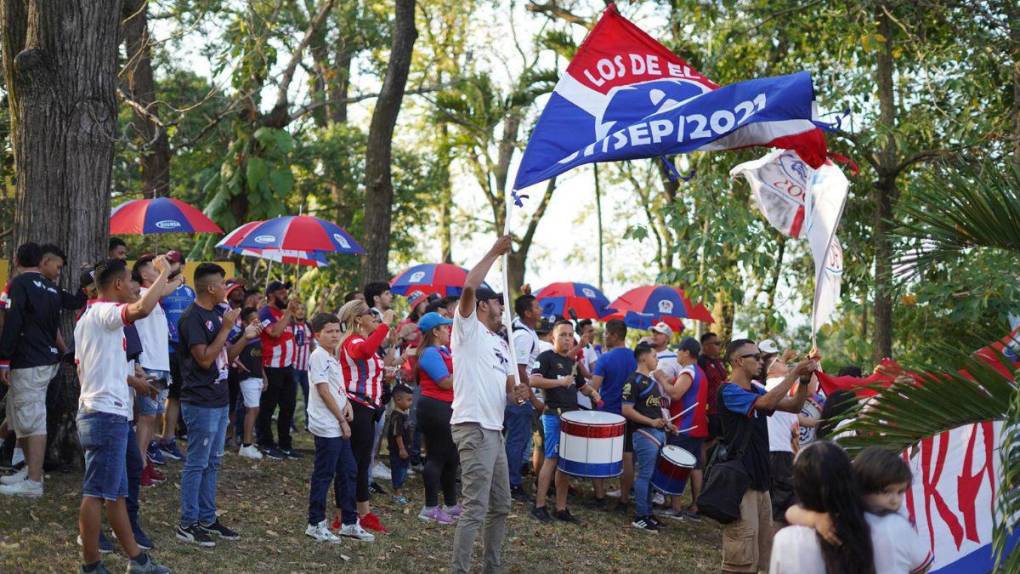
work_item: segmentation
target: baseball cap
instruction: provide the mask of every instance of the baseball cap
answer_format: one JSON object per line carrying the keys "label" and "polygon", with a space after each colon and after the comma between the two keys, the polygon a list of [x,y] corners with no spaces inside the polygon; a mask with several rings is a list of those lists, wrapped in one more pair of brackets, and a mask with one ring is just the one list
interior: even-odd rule
{"label": "baseball cap", "polygon": [[503,300],[503,295],[495,292],[491,289],[487,287],[479,287],[475,292],[476,303],[481,303],[479,302],[495,299]]}
{"label": "baseball cap", "polygon": [[781,350],[777,342],[771,339],[765,339],[758,344],[759,351],[763,354],[768,355],[779,354]]}
{"label": "baseball cap", "polygon": [[665,335],[668,337],[672,337],[673,331],[669,325],[661,321],[656,324],[650,328],[651,331],[657,333]]}
{"label": "baseball cap", "polygon": [[238,289],[244,289],[244,282],[236,279],[230,279],[226,281],[227,290],[226,290],[225,297],[229,297],[232,292]]}
{"label": "baseball cap", "polygon": [[265,293],[267,296],[273,293],[282,289],[290,289],[292,285],[290,282],[282,282],[275,280],[269,283],[266,289]]}
{"label": "baseball cap", "polygon": [[419,290],[414,290],[409,292],[406,297],[409,304],[412,309],[422,302],[426,298],[426,294]]}
{"label": "baseball cap", "polygon": [[422,317],[418,322],[418,327],[423,333],[431,330],[439,326],[452,324],[452,321],[436,312],[429,312],[422,316]]}

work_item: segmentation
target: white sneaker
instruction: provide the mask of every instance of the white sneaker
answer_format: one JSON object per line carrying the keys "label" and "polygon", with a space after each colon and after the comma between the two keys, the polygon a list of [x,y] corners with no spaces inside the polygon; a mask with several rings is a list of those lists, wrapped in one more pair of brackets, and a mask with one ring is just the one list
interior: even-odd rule
{"label": "white sneaker", "polygon": [[656,492],[653,496],[652,501],[653,505],[664,506],[666,502],[663,493]]}
{"label": "white sneaker", "polygon": [[13,451],[12,456],[11,464],[16,465],[20,463],[26,462],[23,449],[19,447],[15,447]]}
{"label": "white sneaker", "polygon": [[305,534],[321,542],[327,542],[333,544],[341,544],[341,539],[330,531],[324,519],[323,521],[316,525],[309,525],[306,527]]}
{"label": "white sneaker", "polygon": [[343,525],[339,532],[340,536],[350,537],[365,542],[374,542],[375,536],[361,527],[358,522],[351,524]]}
{"label": "white sneaker", "polygon": [[610,491],[609,490],[606,494],[607,497],[612,498],[620,498],[621,496],[621,491],[618,489]]}
{"label": "white sneaker", "polygon": [[13,484],[4,485],[0,485],[0,495],[17,496],[33,498],[41,497],[43,493],[43,485],[41,481],[35,481],[27,479]]}
{"label": "white sneaker", "polygon": [[263,460],[263,454],[253,445],[241,446],[238,452],[240,456],[255,460]]}
{"label": "white sneaker", "polygon": [[12,485],[23,481],[27,479],[28,470],[26,465],[18,471],[10,475],[0,477],[0,484],[5,485]]}
{"label": "white sneaker", "polygon": [[378,461],[373,468],[371,474],[373,479],[380,480],[391,480],[391,472],[389,468],[384,464]]}

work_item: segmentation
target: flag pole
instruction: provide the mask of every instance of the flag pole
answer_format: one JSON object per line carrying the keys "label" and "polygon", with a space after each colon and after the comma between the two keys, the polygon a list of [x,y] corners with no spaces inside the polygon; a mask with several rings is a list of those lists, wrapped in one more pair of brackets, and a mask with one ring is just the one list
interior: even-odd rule
{"label": "flag pole", "polygon": [[[508,343],[510,358],[515,386],[519,386],[523,383],[521,382],[515,348],[512,339],[512,319],[510,303],[509,264],[509,252],[502,256],[502,270],[504,287],[503,292],[503,319],[508,335]],[[509,196],[505,194],[505,217],[503,235],[508,235],[510,232],[511,216],[512,210]],[[522,401],[517,404],[523,404]]]}

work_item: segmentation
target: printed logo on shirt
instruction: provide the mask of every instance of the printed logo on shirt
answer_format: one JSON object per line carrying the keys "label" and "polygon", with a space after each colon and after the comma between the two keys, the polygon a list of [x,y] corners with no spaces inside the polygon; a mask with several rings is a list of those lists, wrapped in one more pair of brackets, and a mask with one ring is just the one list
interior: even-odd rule
{"label": "printed logo on shirt", "polygon": [[205,325],[208,331],[212,332],[214,330],[214,326],[212,321],[210,320],[205,320]]}

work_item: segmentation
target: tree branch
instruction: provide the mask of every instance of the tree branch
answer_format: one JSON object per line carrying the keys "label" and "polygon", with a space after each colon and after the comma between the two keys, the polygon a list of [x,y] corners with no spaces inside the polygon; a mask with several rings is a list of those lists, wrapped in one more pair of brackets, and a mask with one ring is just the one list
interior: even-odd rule
{"label": "tree branch", "polygon": [[547,181],[546,189],[540,202],[530,220],[525,234],[520,241],[520,247],[519,251],[525,253],[529,250],[538,225],[551,201],[552,196],[556,189],[556,176]]}
{"label": "tree branch", "polygon": [[[379,92],[361,94],[341,99],[326,99],[310,103],[296,110],[290,117],[292,121],[296,120],[304,115],[321,107],[326,105],[337,104],[346,104],[355,103],[379,97]],[[441,91],[456,84],[460,80],[455,80],[434,85],[422,87],[405,91],[405,95],[419,95]],[[452,116],[449,121],[456,121]]]}
{"label": "tree branch", "polygon": [[550,17],[586,27],[590,27],[591,21],[575,14],[569,10],[558,5],[557,0],[550,0],[544,4],[532,1],[527,4],[526,8],[529,12],[546,15]]}
{"label": "tree branch", "polygon": [[281,108],[286,109],[288,102],[288,97],[287,93],[297,67],[302,59],[303,53],[318,28],[325,19],[335,2],[335,0],[325,0],[319,10],[306,29],[303,37],[291,55],[291,58],[284,71],[279,84],[279,89],[276,102],[274,108]]}

